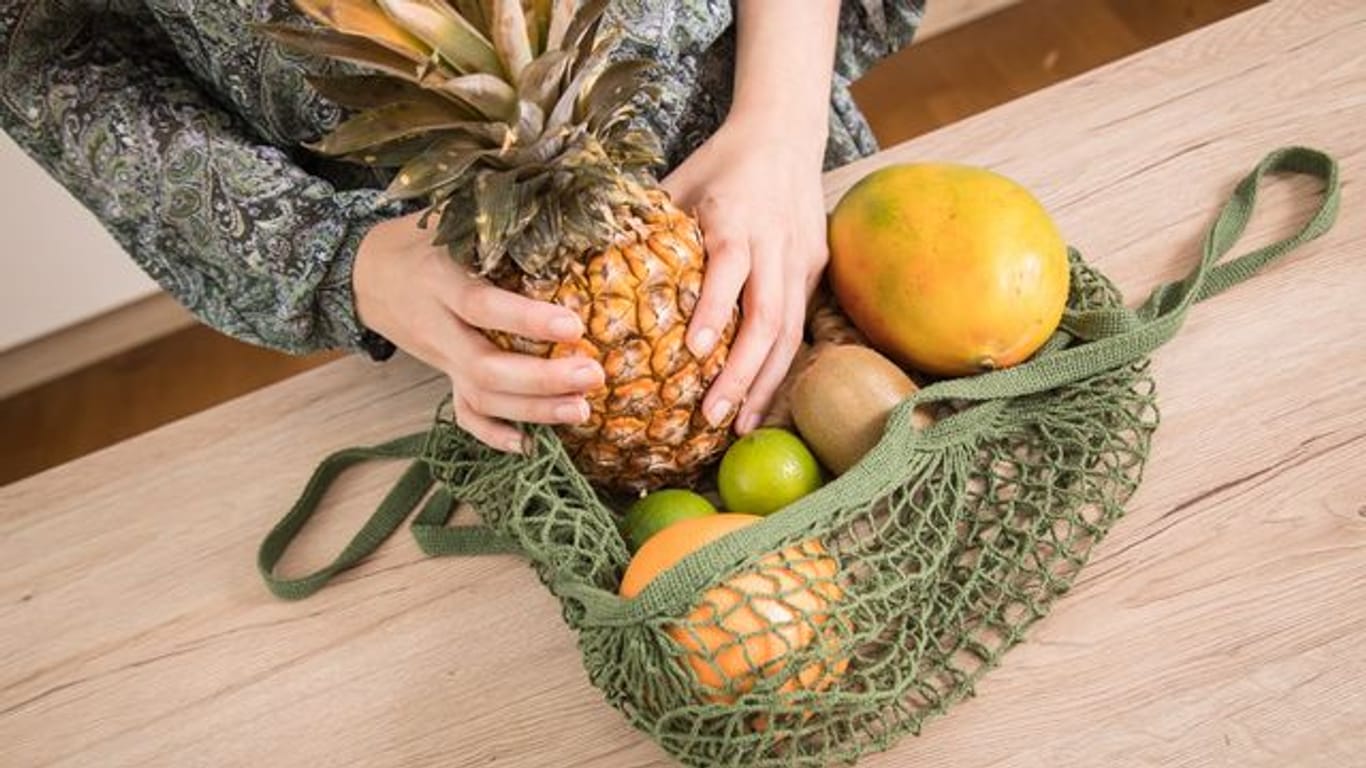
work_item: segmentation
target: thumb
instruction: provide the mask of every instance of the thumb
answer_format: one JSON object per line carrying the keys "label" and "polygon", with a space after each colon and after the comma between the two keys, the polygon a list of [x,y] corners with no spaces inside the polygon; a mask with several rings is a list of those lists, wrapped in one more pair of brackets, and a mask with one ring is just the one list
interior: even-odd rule
{"label": "thumb", "polygon": [[670,172],[660,183],[660,187],[665,191],[676,206],[690,213],[699,206],[700,198],[700,186],[696,178],[697,173],[693,168],[690,158]]}

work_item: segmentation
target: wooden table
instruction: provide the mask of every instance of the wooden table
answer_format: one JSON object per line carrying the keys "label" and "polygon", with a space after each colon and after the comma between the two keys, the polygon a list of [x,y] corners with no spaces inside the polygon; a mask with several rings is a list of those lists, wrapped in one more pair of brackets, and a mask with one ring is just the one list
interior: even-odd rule
{"label": "wooden table", "polygon": [[[1332,233],[1250,283],[1196,308],[1182,335],[1155,357],[1164,416],[1145,484],[1074,590],[966,703],[866,766],[1363,765],[1366,743],[1366,232],[1359,196],[1366,170],[1366,4],[1359,0],[1276,2],[908,144],[829,176],[830,200],[871,167],[894,160],[940,158],[994,166],[1037,190],[1071,238],[1136,299],[1190,266],[1200,236],[1233,183],[1270,149],[1291,142],[1320,146],[1339,156],[1346,181],[1341,221]],[[405,536],[311,601],[284,604],[269,597],[254,572],[254,549],[324,452],[423,427],[443,384],[415,365],[342,361],[0,491],[0,766],[633,766],[670,764],[661,750],[629,728],[587,683],[557,605],[522,561],[510,557],[425,561]],[[397,467],[377,467],[348,478],[332,495],[330,512],[287,565],[294,571],[322,561],[365,515]],[[1306,209],[1307,186],[1281,181],[1269,187],[1248,243],[1286,233]]]}

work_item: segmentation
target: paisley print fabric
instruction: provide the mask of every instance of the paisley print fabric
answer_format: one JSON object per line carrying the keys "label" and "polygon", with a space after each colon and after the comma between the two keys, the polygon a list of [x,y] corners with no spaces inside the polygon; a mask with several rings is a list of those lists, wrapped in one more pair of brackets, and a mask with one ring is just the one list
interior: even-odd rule
{"label": "paisley print fabric", "polygon": [[[285,0],[0,0],[0,126],[95,215],[145,271],[207,324],[239,339],[296,354],[327,348],[356,348],[360,334],[350,285],[351,267],[359,242],[373,223],[412,210],[381,199],[382,180],[368,170],[319,157],[300,147],[335,125],[345,115],[306,85],[302,75],[326,65],[282,52],[250,31],[252,21],[303,21]],[[718,126],[728,107],[735,50],[732,0],[616,0],[610,12],[627,34],[622,53],[659,61],[663,96],[661,107],[647,118],[664,139],[669,166],[679,163]],[[871,63],[908,43],[922,16],[921,0],[883,0],[883,18],[870,18],[863,2],[847,0],[842,8],[826,166],[842,164],[876,149],[872,136],[849,95],[848,86]]]}

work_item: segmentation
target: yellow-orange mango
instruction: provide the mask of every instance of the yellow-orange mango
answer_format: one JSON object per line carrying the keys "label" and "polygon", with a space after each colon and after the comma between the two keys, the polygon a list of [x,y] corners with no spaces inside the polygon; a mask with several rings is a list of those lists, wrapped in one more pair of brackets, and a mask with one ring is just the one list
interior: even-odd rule
{"label": "yellow-orange mango", "polygon": [[892,165],[867,175],[846,193],[833,211],[829,225],[831,286],[842,308],[876,348],[903,365],[942,376],[960,376],[1017,365],[1035,352],[1059,325],[1068,294],[1069,270],[1065,241],[1046,211],[1028,190],[1011,180],[983,169],[949,164]]}

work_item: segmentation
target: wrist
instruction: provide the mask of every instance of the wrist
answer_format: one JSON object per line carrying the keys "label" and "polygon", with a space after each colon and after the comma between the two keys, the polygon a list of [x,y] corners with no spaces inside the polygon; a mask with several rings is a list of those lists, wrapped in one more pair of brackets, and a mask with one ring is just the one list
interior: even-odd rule
{"label": "wrist", "polygon": [[811,161],[819,165],[823,163],[825,148],[829,137],[828,102],[822,102],[819,109],[802,111],[783,109],[776,106],[751,103],[733,105],[722,126],[723,130],[741,137],[744,144],[753,148],[775,149],[787,153],[798,161]]}
{"label": "wrist", "polygon": [[831,88],[840,6],[839,0],[742,0],[736,3],[737,50],[732,105],[726,121],[741,125],[766,146],[774,143],[803,152],[806,157],[822,160],[829,130]]}
{"label": "wrist", "polygon": [[388,222],[383,220],[370,227],[361,240],[352,264],[351,281],[352,304],[357,327],[350,341],[353,348],[367,356],[373,361],[382,362],[392,357],[396,350],[395,345],[371,326],[366,319],[373,319],[375,312],[368,290],[371,285],[370,271],[373,267],[373,256],[377,240],[383,238],[383,229]]}
{"label": "wrist", "polygon": [[376,319],[377,311],[372,290],[376,280],[376,254],[383,249],[383,244],[388,238],[391,221],[383,220],[370,227],[361,240],[353,262],[351,279],[357,320],[362,328],[373,328],[373,323]]}

